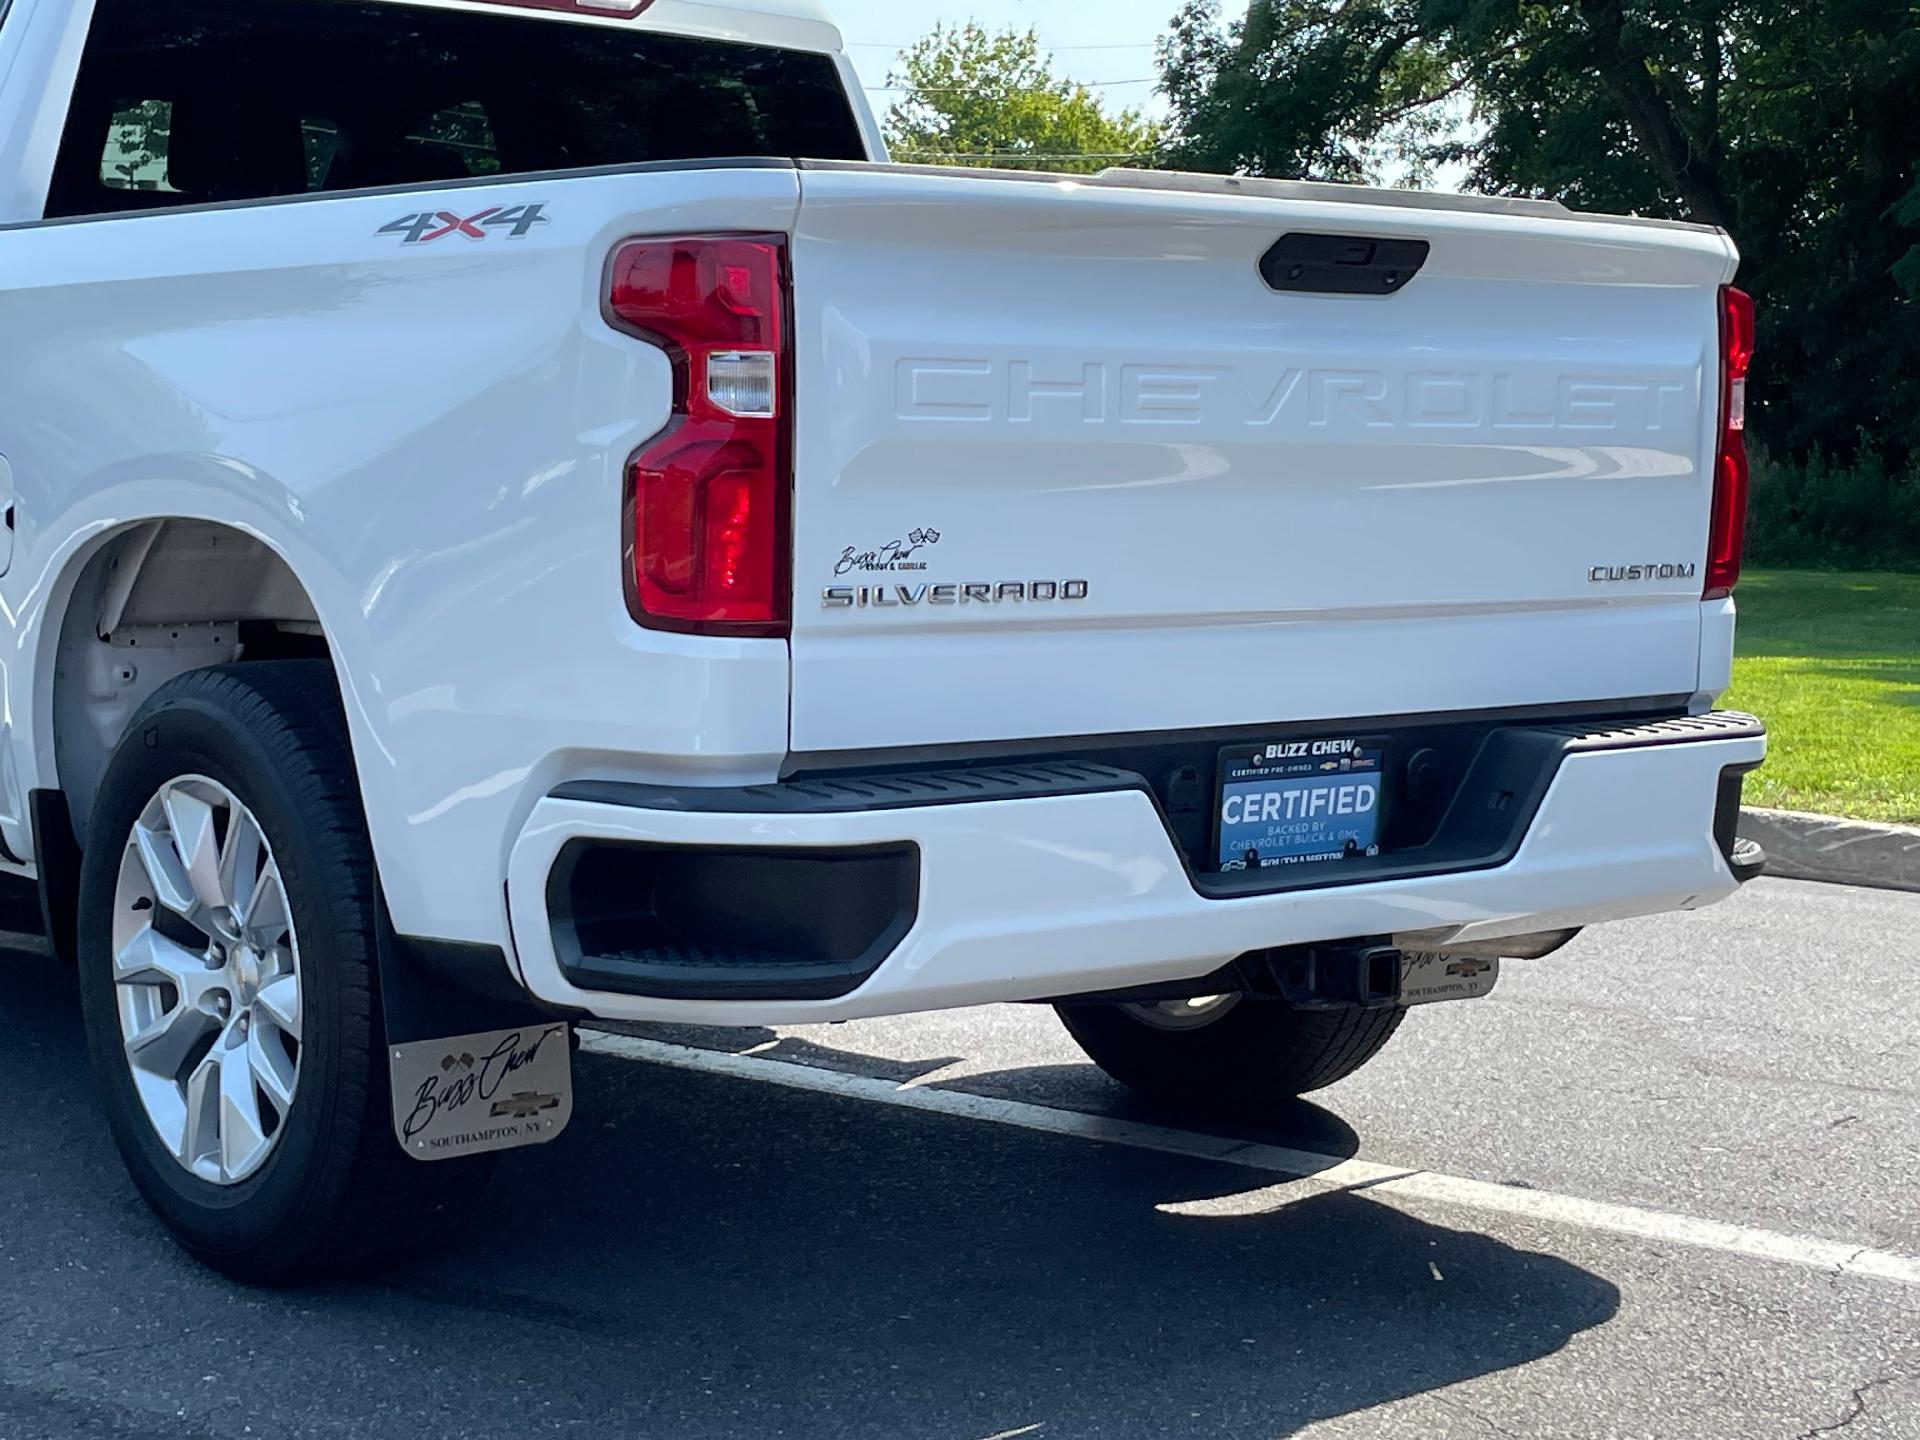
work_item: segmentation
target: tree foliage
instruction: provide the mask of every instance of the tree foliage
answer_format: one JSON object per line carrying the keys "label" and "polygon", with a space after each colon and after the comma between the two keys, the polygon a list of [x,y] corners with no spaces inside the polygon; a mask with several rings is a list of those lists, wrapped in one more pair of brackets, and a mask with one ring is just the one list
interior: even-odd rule
{"label": "tree foliage", "polygon": [[103,179],[116,188],[140,189],[158,188],[163,182],[170,143],[172,106],[166,101],[146,100],[115,112],[104,162]]}
{"label": "tree foliage", "polygon": [[1198,169],[1337,179],[1376,178],[1394,168],[1419,179],[1443,165],[1463,166],[1469,189],[1555,198],[1579,208],[1687,218],[1728,228],[1744,251],[1742,281],[1761,304],[1761,355],[1754,377],[1757,437],[1778,456],[1845,460],[1869,450],[1893,472],[1920,463],[1920,10],[1906,0],[1254,0],[1245,21],[1223,28],[1215,0],[1189,0],[1162,47],[1163,82],[1174,113],[1170,163]]}
{"label": "tree foliage", "polygon": [[990,33],[976,22],[958,26],[940,26],[901,56],[900,67],[888,80],[902,90],[885,123],[888,143],[896,160],[1088,173],[1116,165],[1153,165],[1160,140],[1160,128],[1132,109],[1110,115],[1088,87],[1056,76],[1033,31]]}

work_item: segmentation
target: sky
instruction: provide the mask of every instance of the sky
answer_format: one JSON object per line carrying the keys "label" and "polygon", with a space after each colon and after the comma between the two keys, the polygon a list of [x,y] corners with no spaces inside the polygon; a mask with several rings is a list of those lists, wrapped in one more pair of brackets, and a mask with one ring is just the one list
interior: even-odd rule
{"label": "sky", "polygon": [[[1054,54],[1057,72],[1094,87],[1111,109],[1142,108],[1158,114],[1160,107],[1153,97],[1156,74],[1154,43],[1166,30],[1180,0],[956,0],[826,0],[867,86],[882,87],[898,52],[944,21],[957,24],[973,18],[993,30],[1032,27]],[[878,112],[884,114],[892,96],[877,91],[869,96]],[[1246,0],[1227,0],[1225,8],[1229,15],[1244,13]]]}
{"label": "sky", "polygon": [[[992,30],[1033,28],[1052,53],[1056,72],[1091,86],[1111,110],[1138,108],[1159,119],[1166,107],[1156,95],[1155,42],[1168,28],[1181,0],[825,0],[845,39],[877,114],[883,119],[895,95],[884,87],[898,54],[943,21],[953,25],[973,18]],[[1430,189],[1458,191],[1467,175],[1464,167],[1446,166],[1427,182]],[[1223,16],[1231,21],[1245,14],[1248,0],[1222,0]],[[1390,166],[1383,183],[1399,183]]]}

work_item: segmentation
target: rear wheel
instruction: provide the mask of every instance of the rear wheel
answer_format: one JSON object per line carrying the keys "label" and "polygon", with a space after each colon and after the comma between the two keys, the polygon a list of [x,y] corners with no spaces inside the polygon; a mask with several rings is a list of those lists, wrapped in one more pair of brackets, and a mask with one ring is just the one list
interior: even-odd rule
{"label": "rear wheel", "polygon": [[278,1283],[367,1268],[406,1252],[479,1194],[487,1162],[426,1165],[407,1158],[393,1140],[377,977],[379,898],[342,716],[326,661],[267,662],[193,672],[162,687],[136,717],[106,771],[91,820],[81,872],[80,982],[90,1054],[110,1125],[136,1186],[190,1252],[240,1279]]}
{"label": "rear wheel", "polygon": [[1252,1114],[1338,1082],[1374,1058],[1397,1031],[1406,1011],[1397,1008],[1302,1010],[1274,1001],[1230,995],[1157,1004],[1065,1004],[1056,1008],[1066,1028],[1087,1055],[1109,1075],[1145,1097],[1184,1106]]}

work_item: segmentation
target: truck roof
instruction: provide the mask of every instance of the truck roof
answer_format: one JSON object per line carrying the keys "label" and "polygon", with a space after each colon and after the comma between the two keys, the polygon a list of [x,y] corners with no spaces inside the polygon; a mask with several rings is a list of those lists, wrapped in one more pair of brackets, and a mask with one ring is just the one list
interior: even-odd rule
{"label": "truck roof", "polygon": [[488,11],[513,10],[532,16],[598,24],[639,25],[643,28],[821,52],[838,52],[843,48],[841,33],[819,0],[654,0],[636,15],[631,12],[631,0],[604,0],[596,7],[594,0],[573,0],[574,10],[566,9],[566,0],[391,0],[436,8]]}

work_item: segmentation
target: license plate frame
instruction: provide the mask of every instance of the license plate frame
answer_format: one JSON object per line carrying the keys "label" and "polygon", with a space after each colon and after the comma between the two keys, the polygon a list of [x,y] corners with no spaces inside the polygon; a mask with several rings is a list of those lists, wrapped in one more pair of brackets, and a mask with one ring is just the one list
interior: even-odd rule
{"label": "license plate frame", "polygon": [[[1276,873],[1344,864],[1382,854],[1387,802],[1385,742],[1376,737],[1332,734],[1309,737],[1261,740],[1221,748],[1213,786],[1212,869],[1221,874]],[[1261,818],[1247,821],[1245,807],[1232,802],[1258,796]],[[1247,848],[1258,832],[1267,844]],[[1317,794],[1332,797],[1323,802],[1310,798]]]}

